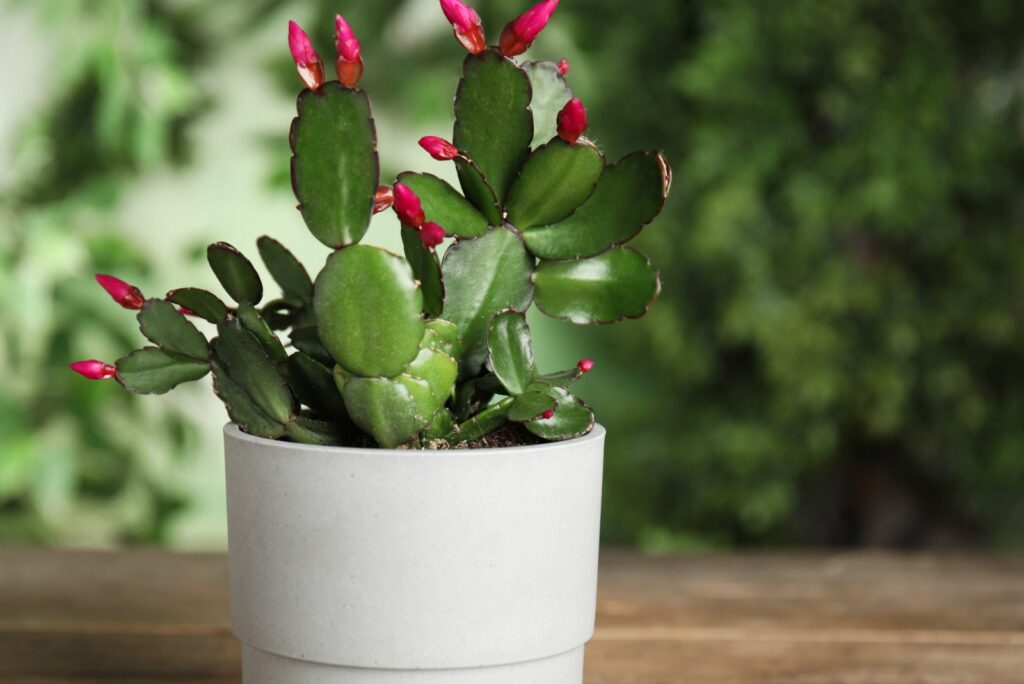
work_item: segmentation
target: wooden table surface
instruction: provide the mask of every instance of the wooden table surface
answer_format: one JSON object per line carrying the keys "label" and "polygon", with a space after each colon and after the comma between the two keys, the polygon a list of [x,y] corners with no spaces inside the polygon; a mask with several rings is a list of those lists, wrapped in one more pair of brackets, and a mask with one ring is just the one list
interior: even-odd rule
{"label": "wooden table surface", "polygon": [[[1024,684],[1024,560],[965,557],[900,556],[877,554],[712,556],[657,558],[607,551],[602,558],[597,633],[587,649],[586,684],[976,684]],[[239,682],[239,651],[228,627],[227,561],[223,555],[180,555],[157,551],[91,552],[0,549],[0,682],[47,684],[62,682],[190,682],[223,684]]]}

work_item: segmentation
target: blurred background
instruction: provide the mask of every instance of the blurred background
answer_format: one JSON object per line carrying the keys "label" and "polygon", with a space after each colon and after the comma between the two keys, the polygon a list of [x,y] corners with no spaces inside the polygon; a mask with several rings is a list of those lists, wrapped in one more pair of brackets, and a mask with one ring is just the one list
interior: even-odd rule
{"label": "blurred background", "polygon": [[[674,192],[661,218],[638,241],[663,270],[664,295],[645,320],[610,327],[581,328],[534,318],[540,367],[551,371],[591,356],[599,366],[580,388],[609,430],[604,534],[607,542],[658,551],[781,545],[1022,548],[1024,515],[1024,4],[1017,0],[565,0],[529,56],[571,60],[570,83],[590,109],[591,133],[614,159],[636,148],[664,148],[675,169]],[[303,227],[289,188],[287,134],[299,86],[286,47],[286,20],[302,22],[328,56],[333,13],[344,12],[363,43],[366,88],[374,99],[385,179],[406,168],[451,173],[415,147],[422,134],[450,134],[452,99],[463,55],[433,0],[0,0],[0,543],[96,545],[157,544],[180,548],[220,548],[226,543],[220,428],[227,418],[204,381],[159,398],[132,397],[113,383],[84,382],[65,367],[76,358],[114,359],[139,345],[134,316],[114,306],[92,280],[94,271],[115,273],[154,295],[185,284],[217,289],[202,252],[209,241],[226,240],[253,254],[258,235],[278,237],[315,270],[327,254]],[[492,39],[527,0],[475,0]],[[369,241],[397,245],[397,226],[389,213],[376,218]]]}

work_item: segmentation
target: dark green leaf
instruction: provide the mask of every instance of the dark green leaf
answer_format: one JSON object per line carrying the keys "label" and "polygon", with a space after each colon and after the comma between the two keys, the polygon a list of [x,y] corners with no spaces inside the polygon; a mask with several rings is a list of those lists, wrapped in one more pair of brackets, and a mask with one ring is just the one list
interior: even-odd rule
{"label": "dark green leaf", "polygon": [[499,311],[509,308],[525,311],[533,299],[533,285],[531,279],[533,260],[527,253],[520,237],[506,228],[493,228],[481,238],[460,241],[448,250],[442,264],[446,293],[443,317],[458,326],[461,351],[460,370],[463,376],[475,376],[486,359],[486,335],[491,318]]}
{"label": "dark green leaf", "polygon": [[627,155],[616,164],[605,169],[589,199],[568,218],[556,224],[524,230],[524,238],[531,252],[541,258],[562,260],[596,255],[612,247],[629,241],[659,214],[668,193],[670,172],[663,156],[656,152],[640,152]]}
{"label": "dark green leaf", "polygon": [[145,302],[137,317],[142,333],[151,341],[159,346],[165,351],[204,361],[209,357],[209,350],[206,338],[172,303],[164,300],[151,299]]}
{"label": "dark green leaf", "polygon": [[272,360],[276,362],[284,361],[288,356],[280,340],[263,318],[257,309],[247,302],[239,303],[237,315],[243,326],[256,337]]}
{"label": "dark green leaf", "polygon": [[398,181],[407,186],[420,197],[427,220],[435,222],[442,226],[448,234],[464,238],[477,237],[486,233],[489,221],[468,201],[444,180],[430,174],[406,172],[398,175]]}
{"label": "dark green leaf", "polygon": [[285,431],[284,425],[268,416],[245,391],[241,386],[232,379],[224,365],[215,358],[212,362],[214,391],[224,404],[231,419],[244,433],[271,439],[281,437]]}
{"label": "dark green leaf", "polygon": [[577,324],[610,323],[627,318],[638,318],[644,315],[660,291],[660,276],[645,256],[631,248],[616,248],[591,258],[572,261],[541,261],[534,276],[537,306],[549,316],[565,319]]}
{"label": "dark green leaf", "polygon": [[307,301],[311,299],[313,294],[313,284],[305,268],[288,249],[279,242],[268,236],[262,236],[257,241],[258,250],[265,265],[273,278],[281,288],[284,296],[301,301]]}
{"label": "dark green leaf", "polygon": [[530,331],[525,314],[515,311],[502,311],[494,317],[489,327],[487,342],[489,354],[488,365],[510,395],[516,395],[525,391],[526,387],[532,380],[535,370]]}
{"label": "dark green leaf", "polygon": [[314,302],[320,339],[336,361],[348,371],[356,375],[392,377],[400,373],[417,356],[424,330],[424,322],[422,316],[423,296],[405,260],[378,247],[357,245],[336,252],[330,256],[316,281]]}
{"label": "dark green leaf", "polygon": [[531,146],[536,147],[549,141],[557,135],[557,115],[572,97],[572,92],[555,63],[546,61],[524,62],[521,67],[526,73],[531,83],[532,93],[531,108],[534,124],[534,136]]}
{"label": "dark green leaf", "polygon": [[225,318],[228,314],[228,310],[225,304],[217,297],[208,291],[196,288],[181,288],[168,292],[167,299],[171,302],[191,311],[196,315],[210,322],[215,323]]}
{"label": "dark green leaf", "polygon": [[542,392],[555,400],[554,414],[550,419],[539,418],[525,423],[526,428],[531,432],[544,439],[551,441],[557,441],[578,437],[590,432],[594,424],[594,414],[588,406],[565,389],[558,387],[536,386],[537,391]]}
{"label": "dark green leaf", "polygon": [[315,326],[308,327],[296,328],[291,331],[290,338],[291,344],[297,349],[309,355],[322,364],[328,367],[334,367],[335,361],[321,341],[317,330]]}
{"label": "dark green leaf", "polygon": [[297,352],[289,357],[286,365],[288,384],[300,402],[322,416],[331,418],[337,421],[348,421],[348,415],[341,395],[337,387],[331,370],[304,352]]}
{"label": "dark green leaf", "polygon": [[262,297],[262,283],[255,269],[249,260],[230,244],[222,242],[218,242],[210,245],[207,250],[208,262],[219,281],[231,298],[238,302],[247,302],[257,305]]}
{"label": "dark green leaf", "polygon": [[509,410],[508,419],[514,422],[524,422],[531,421],[539,417],[545,412],[556,408],[556,400],[547,394],[536,391],[529,391],[516,396]]}
{"label": "dark green leaf", "polygon": [[117,373],[117,380],[127,389],[133,392],[143,394],[163,394],[182,383],[200,379],[210,370],[207,362],[176,355],[154,347],[148,347],[135,351],[116,361]]}
{"label": "dark green leaf", "polygon": [[338,426],[328,422],[317,420],[303,416],[298,416],[285,426],[286,434],[292,441],[303,444],[327,446],[336,446],[344,443],[344,435]]}
{"label": "dark green leaf", "polygon": [[[531,96],[529,78],[515,63],[492,48],[477,55],[468,55],[464,65],[464,74],[457,91],[455,105],[454,145],[478,166],[494,190],[499,202],[503,201],[515,177],[528,156],[533,135],[533,119],[529,107]],[[467,197],[471,197],[460,167],[460,179]]]}
{"label": "dark green leaf", "polygon": [[219,337],[214,340],[214,352],[230,377],[260,409],[277,422],[286,423],[291,420],[293,413],[293,398],[282,376],[257,339],[236,320],[228,320],[217,323]]}
{"label": "dark green leaf", "polygon": [[455,159],[456,166],[460,183],[466,198],[475,207],[479,210],[491,226],[501,225],[502,214],[497,197],[494,190],[478,166],[468,159],[461,157]]}
{"label": "dark green leaf", "polygon": [[521,230],[551,224],[567,218],[592,194],[604,168],[604,157],[600,150],[590,142],[581,140],[571,145],[557,138],[535,150],[526,163],[510,192],[508,202],[508,221]]}
{"label": "dark green leaf", "polygon": [[571,388],[583,375],[577,367],[572,369],[538,376],[535,378],[536,382],[552,386],[567,388]]}
{"label": "dark green leaf", "polygon": [[435,317],[439,316],[443,307],[444,291],[440,265],[436,252],[424,246],[416,230],[402,226],[401,233],[405,255],[415,277],[420,283],[423,296],[423,310],[428,316]]}
{"label": "dark green leaf", "polygon": [[376,135],[368,98],[362,90],[349,89],[336,82],[328,82],[316,91],[304,90],[298,98],[298,117],[293,121],[290,139],[292,151],[292,183],[304,220],[314,236],[326,245],[337,248],[359,242],[369,226],[375,193],[379,183],[379,162],[376,150]]}

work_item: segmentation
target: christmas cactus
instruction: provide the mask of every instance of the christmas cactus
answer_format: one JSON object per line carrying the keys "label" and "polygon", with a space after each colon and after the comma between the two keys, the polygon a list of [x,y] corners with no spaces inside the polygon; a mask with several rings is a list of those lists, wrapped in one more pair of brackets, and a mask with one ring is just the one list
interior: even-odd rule
{"label": "christmas cactus", "polygon": [[[345,19],[336,17],[336,81],[326,81],[324,64],[301,27],[289,24],[289,45],[303,84],[290,132],[292,181],[300,212],[311,233],[332,251],[315,281],[285,246],[266,236],[256,241],[260,256],[282,295],[265,302],[263,282],[249,259],[228,243],[214,243],[207,250],[209,265],[233,304],[208,291],[191,287],[172,290],[163,298],[146,298],[137,288],[106,274],[96,279],[122,307],[137,310],[141,332],[152,343],[110,364],[93,360],[74,363],[71,368],[92,379],[114,378],[131,392],[158,394],[211,373],[215,391],[240,429],[255,436],[318,444],[441,447],[476,441],[512,423],[543,440],[562,440],[589,433],[595,421],[591,409],[572,393],[573,384],[594,365],[586,359],[570,370],[545,374],[535,367],[526,312],[535,302],[542,313],[578,324],[610,323],[644,315],[660,291],[659,275],[646,256],[626,245],[660,212],[669,191],[672,175],[666,159],[657,151],[636,151],[609,165],[598,146],[586,137],[587,111],[567,85],[568,62],[517,61],[548,22],[559,0],[543,1],[504,27],[497,47],[488,47],[478,14],[459,0],[441,0],[441,9],[468,53],[455,99],[453,138],[425,137],[419,143],[435,159],[455,164],[461,192],[434,174],[404,171],[391,185],[380,185],[376,134],[368,94],[357,86],[364,68],[359,43]],[[361,242],[374,214],[392,208],[400,218],[404,257]],[[196,318],[216,328],[211,340],[193,324]],[[438,252],[446,237],[454,238],[441,259]]]}

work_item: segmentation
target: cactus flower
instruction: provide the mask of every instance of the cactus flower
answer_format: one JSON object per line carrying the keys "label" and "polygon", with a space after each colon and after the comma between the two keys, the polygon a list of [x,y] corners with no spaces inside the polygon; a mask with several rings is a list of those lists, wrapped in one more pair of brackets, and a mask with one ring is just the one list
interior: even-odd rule
{"label": "cactus flower", "polygon": [[562,76],[566,76],[570,71],[570,63],[566,58],[562,58],[558,64],[558,71]]}
{"label": "cactus flower", "polygon": [[536,5],[505,26],[500,38],[499,47],[502,53],[509,57],[520,55],[528,49],[547,24],[558,5],[560,0],[546,0]]}
{"label": "cactus flower", "polygon": [[391,186],[386,185],[382,185],[377,188],[374,199],[373,214],[380,213],[392,207],[394,203],[394,194]]}
{"label": "cactus flower", "polygon": [[458,149],[450,142],[442,138],[435,136],[425,136],[419,140],[420,146],[437,161],[444,161],[453,159],[459,155]]}
{"label": "cactus flower", "polygon": [[350,88],[356,88],[363,74],[363,61],[361,55],[361,50],[359,42],[346,20],[340,15],[335,16],[335,38],[337,54],[335,63],[339,82]]}
{"label": "cactus flower", "polygon": [[78,361],[68,365],[72,370],[89,379],[96,380],[108,379],[115,376],[116,372],[116,367],[101,361],[93,359]]}
{"label": "cactus flower", "polygon": [[581,374],[586,374],[592,371],[594,367],[595,363],[592,359],[583,359],[578,362],[577,367]]}
{"label": "cactus flower", "polygon": [[289,33],[288,37],[289,47],[300,78],[309,89],[316,90],[320,88],[324,81],[324,67],[320,57],[313,47],[309,37],[303,29],[293,21],[289,21]]}
{"label": "cactus flower", "polygon": [[547,420],[553,418],[554,414],[554,410],[550,409],[546,410],[545,410],[541,416],[542,419]]}
{"label": "cactus flower", "polygon": [[567,103],[557,116],[557,129],[559,137],[570,144],[574,144],[586,130],[588,125],[586,110],[580,99],[574,98]]}
{"label": "cactus flower", "polygon": [[486,40],[480,17],[473,9],[459,0],[440,0],[441,7],[446,17],[453,27],[455,37],[466,50],[472,54],[480,54],[486,47]]}
{"label": "cactus flower", "polygon": [[424,246],[431,249],[442,243],[446,235],[445,230],[438,224],[434,222],[428,222],[423,224],[419,231],[419,237]]}
{"label": "cactus flower", "polygon": [[394,201],[393,207],[401,222],[405,225],[414,228],[419,228],[425,223],[425,217],[419,197],[409,188],[405,185],[401,183],[396,183],[393,187]]}
{"label": "cactus flower", "polygon": [[95,278],[98,284],[121,306],[126,309],[137,310],[141,309],[144,303],[145,299],[141,291],[136,287],[120,279],[110,275],[104,274],[96,274]]}

